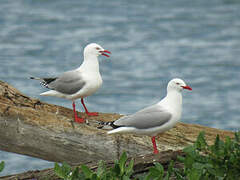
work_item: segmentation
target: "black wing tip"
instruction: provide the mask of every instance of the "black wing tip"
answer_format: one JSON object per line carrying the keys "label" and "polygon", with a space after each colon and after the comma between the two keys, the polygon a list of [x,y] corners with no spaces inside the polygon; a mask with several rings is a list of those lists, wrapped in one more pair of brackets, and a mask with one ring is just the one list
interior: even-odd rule
{"label": "black wing tip", "polygon": [[114,123],[116,121],[110,122],[109,126],[110,125],[113,129],[116,129],[120,127],[124,127],[123,126],[115,125]]}
{"label": "black wing tip", "polygon": [[45,83],[48,84],[49,84],[57,79],[57,77],[53,77],[55,78],[42,78]]}
{"label": "black wing tip", "polygon": [[121,126],[114,125],[114,122],[116,121],[108,122],[101,122],[103,121],[99,122],[99,125],[101,125],[96,128],[101,129],[102,129],[106,126],[109,126],[113,128],[114,129],[121,127]]}
{"label": "black wing tip", "polygon": [[41,84],[39,85],[45,86],[43,87],[49,88],[48,84],[44,81],[43,81],[39,83]]}

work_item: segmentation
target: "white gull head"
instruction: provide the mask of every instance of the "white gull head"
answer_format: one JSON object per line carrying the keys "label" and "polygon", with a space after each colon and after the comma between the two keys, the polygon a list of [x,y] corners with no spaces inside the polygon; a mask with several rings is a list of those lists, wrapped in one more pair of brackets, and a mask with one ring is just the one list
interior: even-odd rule
{"label": "white gull head", "polygon": [[90,43],[92,44],[88,44],[84,49],[84,57],[93,56],[99,57],[97,56],[102,55],[103,55],[107,57],[109,57],[109,55],[105,53],[107,53],[111,54],[111,52],[107,50],[106,50],[99,45],[95,43]]}
{"label": "white gull head", "polygon": [[192,90],[192,89],[191,87],[186,85],[186,84],[182,79],[176,78],[174,79],[172,79],[168,84],[167,88],[167,92],[176,91],[180,92],[184,89]]}

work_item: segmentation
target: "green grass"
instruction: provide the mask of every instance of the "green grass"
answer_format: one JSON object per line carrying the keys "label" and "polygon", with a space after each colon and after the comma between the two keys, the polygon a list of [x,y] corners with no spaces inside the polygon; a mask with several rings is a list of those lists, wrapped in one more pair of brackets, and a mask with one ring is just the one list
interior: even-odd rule
{"label": "green grass", "polygon": [[115,179],[124,180],[130,180],[130,178],[133,172],[133,160],[130,160],[129,164],[128,162],[127,164],[127,157],[126,153],[123,153],[120,158],[119,160],[115,161],[114,166],[108,169],[103,161],[99,161],[97,171],[95,172],[90,169],[85,165],[82,165],[72,170],[72,169],[68,164],[64,163],[60,166],[59,164],[55,163],[55,165],[54,169],[57,176],[63,179],[68,180],[76,180],[80,179],[93,180],[117,180]]}
{"label": "green grass", "polygon": [[186,157],[179,157],[178,160],[184,164],[184,169],[175,169],[174,172],[175,175],[178,180],[188,180],[186,179],[193,180],[232,180],[239,179],[240,175],[240,133],[235,133],[235,138],[231,140],[228,136],[224,141],[220,140],[218,134],[215,140],[215,143],[211,146],[207,144],[205,139],[204,132],[201,132],[198,137],[196,142],[191,146],[186,147],[183,151],[186,153]]}
{"label": "green grass", "polygon": [[177,161],[182,163],[185,167],[178,169],[174,167],[175,162],[171,161],[169,162],[168,169],[164,170],[163,166],[159,163],[155,163],[153,167],[150,167],[149,171],[146,173],[137,177],[133,177],[134,169],[133,171],[134,164],[133,160],[127,161],[127,156],[125,152],[121,155],[120,159],[115,162],[113,167],[107,167],[104,161],[99,162],[97,171],[93,171],[86,166],[87,165],[82,165],[73,169],[69,165],[65,163],[61,165],[56,163],[54,169],[57,176],[65,180],[127,180],[133,179],[138,180],[167,180],[171,179],[184,180],[229,180],[238,179],[240,176],[240,132],[235,133],[235,138],[231,139],[228,137],[223,141],[217,136],[213,145],[208,145],[205,139],[205,133],[201,132],[198,137],[196,141],[193,145],[187,147],[183,150],[186,155],[178,157]]}

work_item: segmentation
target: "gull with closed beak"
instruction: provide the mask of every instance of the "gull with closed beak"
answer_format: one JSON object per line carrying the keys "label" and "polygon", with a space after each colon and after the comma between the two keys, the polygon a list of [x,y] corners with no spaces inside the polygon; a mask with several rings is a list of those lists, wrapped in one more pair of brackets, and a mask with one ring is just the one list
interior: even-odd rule
{"label": "gull with closed beak", "polygon": [[168,84],[167,89],[167,94],[161,101],[154,105],[145,108],[131,115],[124,116],[117,120],[109,123],[104,123],[114,129],[109,131],[108,130],[108,134],[123,133],[131,133],[135,134],[148,135],[152,137],[152,142],[154,151],[153,153],[157,155],[158,151],[155,140],[155,136],[160,133],[164,132],[174,127],[176,123],[180,120],[182,111],[182,90],[186,89],[187,90],[192,90],[191,86],[187,86],[185,82],[180,79],[176,78],[171,80]]}

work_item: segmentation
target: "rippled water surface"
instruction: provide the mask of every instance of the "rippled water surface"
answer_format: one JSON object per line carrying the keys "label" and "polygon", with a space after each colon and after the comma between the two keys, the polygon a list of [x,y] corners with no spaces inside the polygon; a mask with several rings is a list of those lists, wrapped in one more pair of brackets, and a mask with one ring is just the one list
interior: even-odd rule
{"label": "rippled water surface", "polygon": [[[183,122],[194,123],[230,130],[240,130],[239,115],[240,103],[240,85],[239,81],[240,75],[240,0],[200,0],[196,1],[188,0],[181,0],[161,1],[157,0],[145,1],[123,1],[101,0],[97,1],[77,0],[23,0],[13,1],[1,0],[0,8],[0,80],[6,81],[27,95],[48,102],[71,108],[71,101],[49,97],[39,97],[40,93],[46,91],[38,83],[27,79],[30,75],[41,76],[47,76],[56,75],[68,70],[76,68],[81,64],[83,47],[90,42],[95,42],[112,52],[111,59],[100,57],[100,68],[104,83],[102,88],[94,95],[86,99],[86,104],[91,111],[114,112],[125,114],[133,113],[139,109],[157,102],[165,95],[168,81],[176,77],[182,78],[193,88],[192,92],[183,92]],[[6,161],[6,167],[2,174],[10,174],[31,169],[39,169],[53,166],[52,163],[24,156],[17,155],[4,152],[0,152],[0,160]]]}

